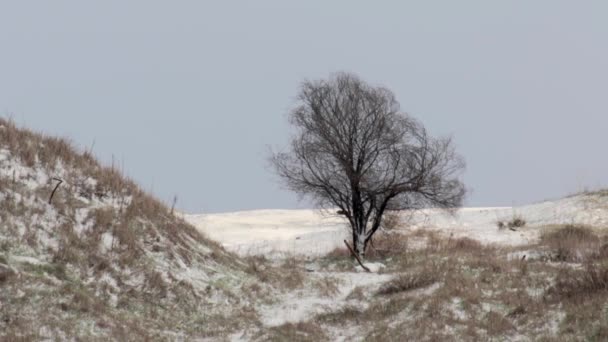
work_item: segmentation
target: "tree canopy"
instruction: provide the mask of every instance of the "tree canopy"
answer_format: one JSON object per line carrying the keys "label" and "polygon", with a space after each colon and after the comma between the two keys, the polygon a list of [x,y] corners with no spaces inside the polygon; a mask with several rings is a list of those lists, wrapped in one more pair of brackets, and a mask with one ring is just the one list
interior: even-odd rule
{"label": "tree canopy", "polygon": [[346,217],[350,225],[355,252],[362,257],[368,243],[381,225],[383,214],[388,210],[420,209],[429,207],[451,209],[461,206],[465,193],[465,187],[458,177],[464,167],[464,160],[455,152],[451,138],[432,138],[422,124],[402,111],[393,93],[386,88],[371,86],[352,74],[339,72],[326,80],[305,81],[301,86],[296,104],[289,115],[289,121],[296,129],[289,151],[272,154],[271,161],[278,174],[288,188],[301,195],[308,196],[325,208],[336,208]]}

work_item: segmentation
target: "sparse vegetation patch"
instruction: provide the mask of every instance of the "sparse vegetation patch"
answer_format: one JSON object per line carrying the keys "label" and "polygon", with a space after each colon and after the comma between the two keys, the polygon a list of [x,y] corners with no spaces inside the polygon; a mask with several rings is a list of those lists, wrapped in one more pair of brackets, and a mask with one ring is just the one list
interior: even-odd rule
{"label": "sparse vegetation patch", "polygon": [[[81,153],[67,141],[19,128],[12,122],[0,119],[0,302],[0,340],[160,340],[178,337],[185,339],[201,336],[201,329],[206,331],[219,330],[223,333],[257,323],[256,315],[243,316],[237,326],[213,326],[221,323],[210,321],[195,324],[190,319],[193,313],[201,311],[230,316],[244,305],[233,293],[248,280],[244,265],[234,256],[203,236],[193,227],[171,213],[167,206],[146,193],[114,166],[106,167],[99,164],[88,150]],[[217,301],[231,304],[220,307],[214,305]],[[224,282],[223,288],[212,286]]]}
{"label": "sparse vegetation patch", "polygon": [[576,262],[580,262],[594,258],[601,257],[606,251],[602,248],[601,241],[598,235],[589,227],[577,225],[564,225],[566,226],[550,227],[540,237],[541,244],[549,248],[549,257],[553,260],[557,261]]}

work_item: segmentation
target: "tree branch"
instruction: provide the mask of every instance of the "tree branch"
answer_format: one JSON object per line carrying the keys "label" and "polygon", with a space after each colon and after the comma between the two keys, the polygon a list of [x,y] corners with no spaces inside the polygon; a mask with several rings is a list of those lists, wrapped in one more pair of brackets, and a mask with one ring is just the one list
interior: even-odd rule
{"label": "tree branch", "polygon": [[371,270],[363,264],[360,258],[359,257],[351,247],[345,239],[344,242],[351,254],[352,255],[353,255],[358,262],[361,267],[366,271],[371,273]]}

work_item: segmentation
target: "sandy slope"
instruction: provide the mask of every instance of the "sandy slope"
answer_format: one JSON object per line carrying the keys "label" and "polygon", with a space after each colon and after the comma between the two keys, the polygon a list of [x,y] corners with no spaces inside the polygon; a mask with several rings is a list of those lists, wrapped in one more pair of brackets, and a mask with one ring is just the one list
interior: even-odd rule
{"label": "sandy slope", "polygon": [[[242,255],[255,254],[286,253],[313,255],[323,254],[342,244],[342,240],[349,237],[343,218],[337,215],[322,214],[314,210],[257,210],[231,213],[200,215],[185,215],[186,219],[211,238],[222,243],[226,248]],[[597,194],[575,196],[518,207],[468,208],[462,208],[454,216],[432,209],[411,214],[406,212],[402,213],[403,217],[410,218],[411,225],[407,229],[425,228],[460,237],[465,236],[487,243],[514,245],[520,245],[532,242],[538,237],[540,227],[553,224],[577,223],[600,227],[608,225],[608,196]],[[500,221],[508,221],[517,216],[521,217],[527,221],[527,227],[514,231],[508,229],[498,230],[496,223]]]}
{"label": "sandy slope", "polygon": [[[243,313],[241,307],[258,299],[235,296],[244,284],[258,279],[246,273],[246,265],[232,254],[227,253],[215,243],[204,238],[191,226],[176,217],[159,201],[149,195],[115,169],[101,166],[88,152],[80,152],[64,140],[45,136],[20,128],[0,117],[0,341],[60,340],[186,340],[206,335],[210,331],[234,328],[215,318]],[[257,323],[257,317],[239,319],[239,324]]]}
{"label": "sandy slope", "polygon": [[258,210],[230,213],[202,215],[185,215],[186,220],[192,224],[212,239],[222,243],[225,248],[243,255],[277,253],[286,252],[320,254],[332,249],[346,236],[346,232],[343,219],[335,215],[331,216],[322,214],[313,210]]}

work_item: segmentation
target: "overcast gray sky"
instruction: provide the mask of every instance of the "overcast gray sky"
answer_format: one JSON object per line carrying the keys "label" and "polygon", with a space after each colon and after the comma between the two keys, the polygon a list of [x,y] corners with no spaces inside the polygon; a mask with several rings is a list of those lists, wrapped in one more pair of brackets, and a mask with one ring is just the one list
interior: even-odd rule
{"label": "overcast gray sky", "polygon": [[189,212],[216,212],[263,208],[296,208],[309,206],[279,187],[266,164],[267,146],[284,146],[290,134],[285,118],[302,80],[322,78],[335,71],[352,71],[371,83],[393,89],[403,109],[423,122],[434,135],[451,134],[468,164],[464,179],[471,192],[466,205],[485,206],[521,204],[564,195],[575,191],[608,185],[608,1],[420,1],[416,4],[405,1],[145,1],[0,1],[0,116],[11,116],[18,123],[47,133],[69,137],[80,148],[95,143],[94,152],[107,164],[113,158],[124,163],[126,174],[167,202],[176,194],[179,198],[178,206]]}

